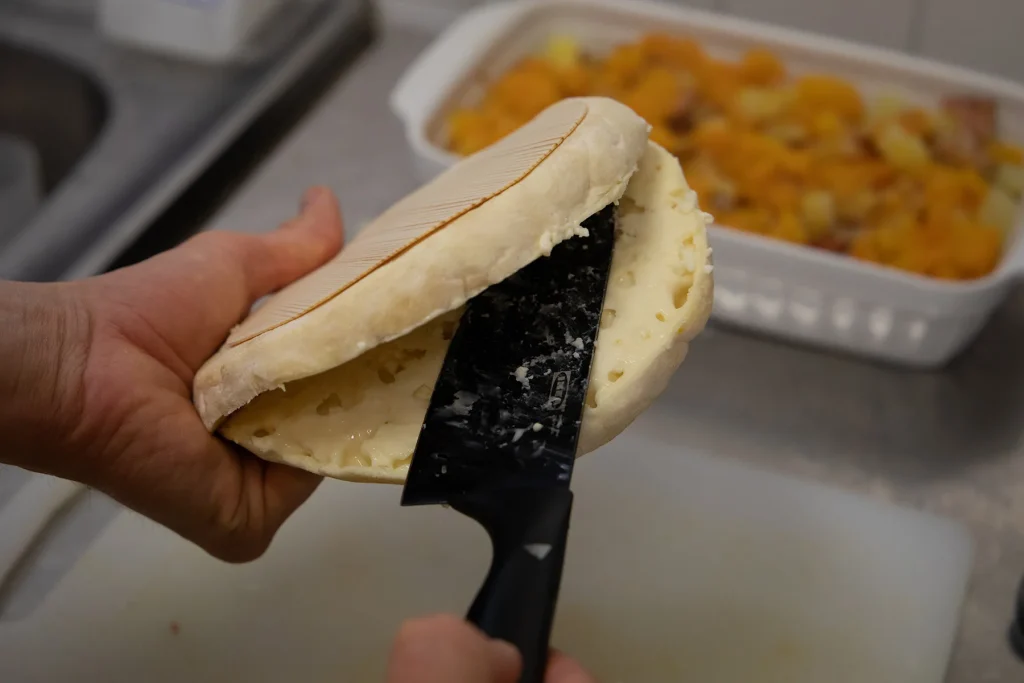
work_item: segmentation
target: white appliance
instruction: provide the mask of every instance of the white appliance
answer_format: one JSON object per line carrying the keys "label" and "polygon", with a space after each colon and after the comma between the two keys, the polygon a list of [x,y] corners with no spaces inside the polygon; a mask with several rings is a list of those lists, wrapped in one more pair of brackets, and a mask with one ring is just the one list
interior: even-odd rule
{"label": "white appliance", "polygon": [[112,39],[135,46],[208,62],[230,61],[241,53],[248,39],[274,11],[279,9],[289,0],[100,0],[98,18],[100,29]]}

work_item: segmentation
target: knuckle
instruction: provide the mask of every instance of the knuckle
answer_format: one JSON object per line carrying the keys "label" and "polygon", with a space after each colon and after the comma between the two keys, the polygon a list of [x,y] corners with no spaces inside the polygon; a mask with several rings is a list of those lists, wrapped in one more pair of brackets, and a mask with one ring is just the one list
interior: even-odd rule
{"label": "knuckle", "polygon": [[184,246],[198,258],[214,258],[218,257],[235,259],[241,258],[252,249],[253,237],[249,235],[220,230],[214,230],[197,234],[185,242]]}
{"label": "knuckle", "polygon": [[225,507],[219,506],[214,518],[209,526],[211,538],[204,548],[212,555],[225,562],[232,564],[244,564],[260,558],[269,548],[273,534],[266,533],[264,528],[254,520],[245,503],[241,502],[236,505]]}
{"label": "knuckle", "polygon": [[230,537],[203,546],[206,552],[220,561],[230,564],[245,564],[256,560],[263,556],[269,547],[269,541],[256,538],[251,539],[234,537]]}
{"label": "knuckle", "polygon": [[456,616],[446,614],[435,616],[418,618],[407,620],[400,628],[397,640],[399,644],[408,647],[418,647],[420,643],[438,641],[463,641],[472,634],[472,627],[462,619]]}

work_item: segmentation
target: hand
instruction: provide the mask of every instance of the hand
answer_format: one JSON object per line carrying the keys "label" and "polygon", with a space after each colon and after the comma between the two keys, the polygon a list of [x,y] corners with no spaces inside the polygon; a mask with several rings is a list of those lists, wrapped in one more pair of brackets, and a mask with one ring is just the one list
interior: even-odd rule
{"label": "hand", "polygon": [[221,232],[207,232],[143,263],[81,282],[56,285],[5,284],[0,291],[0,323],[4,323],[4,303],[15,301],[23,314],[7,318],[22,320],[19,367],[0,356],[0,391],[9,385],[19,407],[7,413],[8,425],[33,451],[14,455],[13,464],[86,483],[169,528],[228,562],[248,561],[261,555],[282,523],[315,490],[320,478],[296,469],[264,462],[207,433],[190,400],[193,375],[203,362],[215,352],[257,299],[282,287],[325,262],[341,248],[342,226],[336,200],[327,190],[315,188],[306,194],[301,214],[273,232],[259,236]]}
{"label": "hand", "polygon": [[[464,620],[449,615],[410,621],[403,625],[396,639],[388,668],[387,683],[517,683],[522,664],[518,651],[508,643],[491,639]],[[555,652],[551,657],[544,683],[595,683],[594,679],[577,663],[563,654]]]}

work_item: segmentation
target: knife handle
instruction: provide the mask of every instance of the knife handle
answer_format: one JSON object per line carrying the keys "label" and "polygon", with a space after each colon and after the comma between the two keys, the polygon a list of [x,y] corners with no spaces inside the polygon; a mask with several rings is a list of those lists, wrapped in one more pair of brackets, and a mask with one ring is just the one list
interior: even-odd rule
{"label": "knife handle", "polygon": [[573,496],[568,488],[524,488],[493,489],[452,500],[453,508],[477,521],[487,530],[493,544],[493,560],[488,574],[468,613],[467,619],[490,637],[505,640],[518,648],[524,662],[520,683],[543,683],[549,652],[549,642],[564,560]]}

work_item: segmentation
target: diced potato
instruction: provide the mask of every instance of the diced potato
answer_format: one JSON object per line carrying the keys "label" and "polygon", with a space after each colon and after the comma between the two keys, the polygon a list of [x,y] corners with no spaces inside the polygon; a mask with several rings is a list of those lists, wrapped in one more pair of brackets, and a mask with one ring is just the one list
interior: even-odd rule
{"label": "diced potato", "polygon": [[836,208],[838,216],[843,220],[856,224],[864,223],[878,202],[876,195],[869,190],[862,190],[836,200]]}
{"label": "diced potato", "polygon": [[888,94],[875,98],[870,106],[868,116],[868,125],[871,127],[877,127],[896,119],[908,106],[904,99],[896,95]]}
{"label": "diced potato", "polygon": [[899,168],[906,170],[921,169],[931,161],[931,154],[926,144],[919,138],[910,134],[901,126],[897,124],[887,124],[876,137],[875,141],[883,157],[890,163]]}
{"label": "diced potato", "polygon": [[579,42],[574,37],[561,35],[557,35],[549,38],[545,55],[548,61],[557,68],[562,69],[573,68],[579,64],[581,53]]}
{"label": "diced potato", "polygon": [[792,91],[788,89],[778,88],[747,87],[742,89],[738,94],[737,104],[740,115],[752,122],[763,122],[780,117],[786,110],[792,100]]}
{"label": "diced potato", "polygon": [[823,236],[834,227],[836,216],[836,208],[833,196],[826,191],[817,190],[806,193],[803,197],[801,203],[801,211],[803,220],[813,238]]}
{"label": "diced potato", "polygon": [[1000,189],[1012,197],[1019,199],[1024,193],[1024,165],[1008,164],[1002,164],[997,169],[994,184]]}
{"label": "diced potato", "polygon": [[981,223],[992,226],[1004,232],[1011,230],[1015,223],[1019,208],[1017,202],[1006,192],[999,188],[991,188],[978,213],[978,218]]}
{"label": "diced potato", "polygon": [[834,139],[843,137],[848,128],[836,113],[828,110],[824,110],[810,117],[809,126],[810,131],[817,137],[827,139]]}

